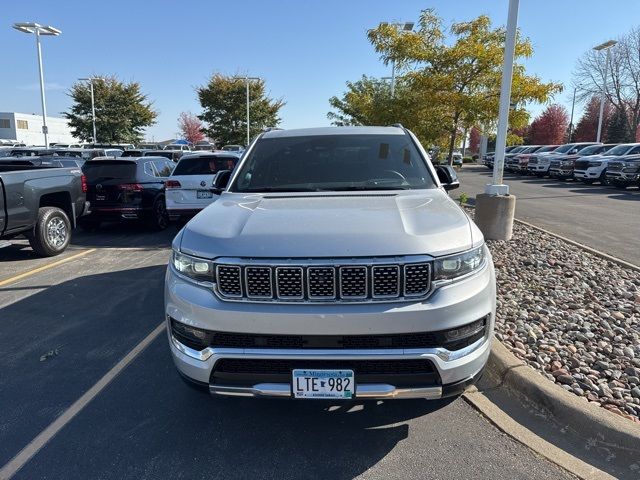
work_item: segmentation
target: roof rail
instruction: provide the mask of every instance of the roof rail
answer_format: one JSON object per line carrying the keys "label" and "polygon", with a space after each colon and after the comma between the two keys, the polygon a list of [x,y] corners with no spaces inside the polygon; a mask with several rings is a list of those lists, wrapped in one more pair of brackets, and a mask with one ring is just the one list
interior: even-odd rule
{"label": "roof rail", "polygon": [[394,123],[396,124],[392,124],[389,126],[393,127],[402,128],[400,129],[405,129],[405,127],[400,123]]}

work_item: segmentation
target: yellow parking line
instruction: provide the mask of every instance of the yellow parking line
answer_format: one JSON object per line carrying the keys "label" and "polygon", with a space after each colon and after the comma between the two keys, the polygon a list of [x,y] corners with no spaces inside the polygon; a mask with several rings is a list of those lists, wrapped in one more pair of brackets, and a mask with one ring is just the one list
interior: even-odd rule
{"label": "yellow parking line", "polygon": [[51,263],[20,274],[1,281],[0,282],[0,287],[17,281],[30,276],[38,273],[55,267],[68,262],[86,255],[93,252],[97,250],[96,248],[92,248],[78,253],[76,254]]}

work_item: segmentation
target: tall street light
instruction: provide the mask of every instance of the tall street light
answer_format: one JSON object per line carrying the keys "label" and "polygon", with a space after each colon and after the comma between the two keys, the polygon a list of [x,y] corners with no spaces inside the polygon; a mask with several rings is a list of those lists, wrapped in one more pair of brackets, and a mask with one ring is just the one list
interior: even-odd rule
{"label": "tall street light", "polygon": [[42,130],[44,137],[45,148],[49,148],[48,139],[48,128],[46,124],[46,118],[47,116],[46,109],[45,90],[43,72],[41,48],[40,41],[40,35],[53,36],[57,36],[61,34],[61,30],[58,29],[51,26],[45,26],[32,22],[22,22],[20,23],[14,23],[13,28],[24,33],[35,34],[36,42],[39,71],[39,75],[41,98],[43,121]]}
{"label": "tall street light", "polygon": [[512,236],[512,231],[515,208],[515,197],[509,194],[509,187],[503,184],[503,172],[511,95],[517,28],[519,0],[509,0],[507,24],[499,106],[499,115],[498,119],[493,178],[492,184],[487,184],[484,194],[477,195],[475,221],[487,239],[509,240]]}
{"label": "tall street light", "polygon": [[101,77],[88,77],[86,78],[79,78],[80,81],[88,81],[90,85],[91,99],[92,116],[93,132],[93,143],[95,144],[97,143],[96,124],[95,103],[94,100],[94,95],[93,80],[105,80]]}
{"label": "tall street light", "polygon": [[259,81],[262,79],[259,77],[253,77],[246,76],[242,77],[235,77],[235,78],[244,80],[246,85],[246,112],[247,134],[247,142],[246,147],[248,148],[250,141],[250,92],[249,87],[250,81]]}
{"label": "tall street light", "polygon": [[598,51],[606,50],[606,56],[604,74],[604,78],[601,96],[597,134],[596,142],[600,142],[603,118],[604,106],[607,84],[607,76],[608,70],[610,63],[610,57],[611,47],[617,44],[618,41],[610,40],[593,48],[593,50]]}
{"label": "tall street light", "polygon": [[[414,26],[414,22],[399,22],[390,24],[397,28],[402,32],[408,32],[413,30]],[[391,96],[393,99],[395,92],[395,64],[396,62],[394,57],[391,60],[392,69],[391,76]],[[379,25],[389,25],[389,22],[383,22]]]}

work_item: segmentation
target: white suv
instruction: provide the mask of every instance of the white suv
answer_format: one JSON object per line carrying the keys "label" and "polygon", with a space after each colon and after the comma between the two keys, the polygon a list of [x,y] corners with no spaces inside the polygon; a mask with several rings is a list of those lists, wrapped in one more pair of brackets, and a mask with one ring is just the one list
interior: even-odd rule
{"label": "white suv", "polygon": [[337,127],[295,130],[275,130],[261,134],[244,155],[230,180],[228,173],[217,175],[215,189],[226,187],[219,199],[189,222],[175,237],[165,285],[165,315],[171,354],[179,372],[187,380],[217,395],[286,397],[303,399],[440,398],[459,394],[480,377],[490,352],[496,305],[496,286],[493,264],[481,232],[445,191],[458,186],[452,166],[434,167],[413,133],[399,127]]}
{"label": "white suv", "polygon": [[233,171],[238,161],[239,156],[231,152],[190,154],[182,156],[166,183],[166,207],[170,220],[177,220],[192,217],[217,199],[219,195],[213,192],[213,182],[218,173],[224,171]]}

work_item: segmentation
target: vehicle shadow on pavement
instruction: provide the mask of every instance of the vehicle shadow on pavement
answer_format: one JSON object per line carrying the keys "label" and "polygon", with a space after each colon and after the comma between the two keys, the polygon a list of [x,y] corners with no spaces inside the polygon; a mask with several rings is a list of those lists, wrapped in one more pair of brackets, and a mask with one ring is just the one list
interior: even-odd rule
{"label": "vehicle shadow on pavement", "polygon": [[86,232],[79,228],[75,230],[71,243],[74,246],[88,248],[98,247],[103,248],[168,248],[179,230],[172,224],[166,229],[162,231],[155,231],[142,223],[138,222],[124,222],[120,223],[105,223],[96,230],[91,232]]}

